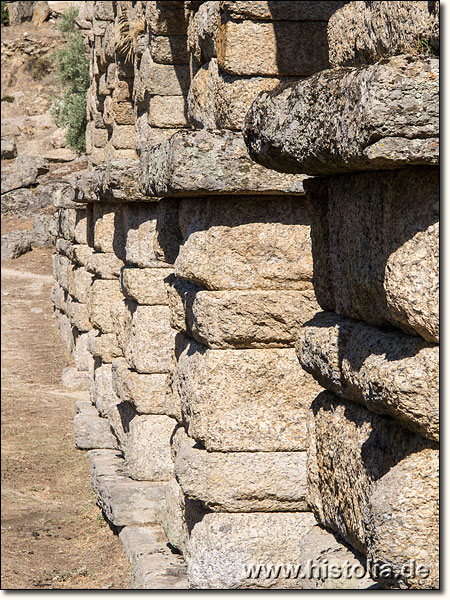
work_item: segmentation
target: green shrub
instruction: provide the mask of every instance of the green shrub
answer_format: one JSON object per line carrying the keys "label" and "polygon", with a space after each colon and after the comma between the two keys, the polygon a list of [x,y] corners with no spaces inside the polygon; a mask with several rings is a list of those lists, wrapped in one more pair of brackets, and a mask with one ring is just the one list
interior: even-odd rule
{"label": "green shrub", "polygon": [[9,15],[6,6],[7,2],[5,1],[1,1],[1,24],[6,26],[9,25]]}
{"label": "green shrub", "polygon": [[12,103],[14,102],[15,98],[14,96],[7,95],[2,97],[1,98],[1,102],[5,102]]}
{"label": "green shrub", "polygon": [[85,52],[83,38],[79,30],[77,30],[75,21],[78,11],[72,7],[61,18],[58,28],[65,40],[64,46],[55,51],[55,58],[58,71],[58,78],[63,91],[60,97],[54,104],[52,108],[52,116],[57,126],[66,128],[66,145],[79,154],[85,152],[85,133],[87,124],[86,109],[86,95],[90,84],[89,75],[89,65]]}
{"label": "green shrub", "polygon": [[51,72],[52,68],[52,62],[48,58],[44,57],[31,57],[27,62],[25,66],[25,70],[29,73],[34,80],[40,80],[46,75]]}

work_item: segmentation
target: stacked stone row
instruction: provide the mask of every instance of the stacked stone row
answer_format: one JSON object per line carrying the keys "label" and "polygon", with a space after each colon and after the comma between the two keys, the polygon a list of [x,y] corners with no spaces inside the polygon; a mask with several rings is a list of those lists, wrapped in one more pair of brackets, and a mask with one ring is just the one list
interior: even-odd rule
{"label": "stacked stone row", "polygon": [[[296,28],[313,15],[289,14],[290,21],[272,22],[268,13],[254,14],[250,3],[187,3],[188,40],[192,81],[188,96],[189,123],[202,130],[179,132],[141,157],[145,192],[179,200],[180,249],[174,263],[175,277],[167,282],[173,327],[176,331],[174,388],[180,399],[181,421],[172,438],[175,478],[167,487],[164,528],[171,544],[183,552],[187,563],[190,588],[301,588],[357,586],[357,581],[330,580],[323,570],[323,577],[290,579],[249,578],[244,567],[277,563],[305,565],[309,559],[317,564],[348,562],[361,567],[359,557],[318,524],[306,501],[307,412],[319,389],[313,378],[299,367],[294,346],[300,324],[310,319],[318,310],[312,286],[312,266],[310,226],[301,177],[281,176],[251,162],[240,133],[249,104],[260,90],[272,88],[284,77],[310,73],[305,54],[303,62],[275,64],[274,31],[279,26],[294,44]],[[315,36],[326,35],[326,19],[333,10],[326,6],[327,15],[311,25]],[[258,53],[260,78],[250,66],[256,57],[246,52]],[[244,40],[254,41],[249,32],[258,37],[255,47],[243,50]],[[328,64],[327,56],[320,53],[315,57],[324,68]],[[313,4],[306,3],[317,19]]]}
{"label": "stacked stone row", "polygon": [[439,589],[439,527],[438,520],[439,412],[438,375],[439,353],[439,307],[438,284],[439,254],[438,59],[433,55],[438,49],[438,6],[416,2],[351,2],[334,14],[329,23],[328,33],[332,70],[322,72],[279,93],[262,94],[253,105],[247,122],[246,137],[251,155],[267,167],[318,176],[305,181],[311,226],[315,294],[322,311],[301,328],[296,350],[302,367],[325,388],[311,404],[308,458],[308,502],[319,522],[334,531],[373,562],[373,576],[388,588]]}

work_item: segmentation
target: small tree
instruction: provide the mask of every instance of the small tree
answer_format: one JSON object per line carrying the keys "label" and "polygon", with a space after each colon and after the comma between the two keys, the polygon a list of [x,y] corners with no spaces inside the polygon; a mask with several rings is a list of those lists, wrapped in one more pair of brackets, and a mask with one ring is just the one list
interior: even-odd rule
{"label": "small tree", "polygon": [[71,7],[61,18],[58,28],[65,40],[64,46],[55,51],[55,58],[58,70],[58,78],[63,90],[62,94],[52,107],[52,115],[55,122],[58,126],[66,128],[66,145],[79,154],[85,152],[85,133],[87,124],[86,109],[86,96],[90,84],[89,75],[89,64],[85,52],[83,38],[76,25],[77,9]]}
{"label": "small tree", "polygon": [[9,25],[9,16],[6,5],[8,3],[5,1],[1,1],[1,24],[6,26]]}

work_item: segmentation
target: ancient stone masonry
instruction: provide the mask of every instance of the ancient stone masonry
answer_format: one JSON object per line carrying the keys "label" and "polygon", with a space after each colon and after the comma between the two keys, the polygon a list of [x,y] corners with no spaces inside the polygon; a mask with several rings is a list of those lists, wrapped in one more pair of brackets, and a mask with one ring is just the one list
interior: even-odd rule
{"label": "ancient stone masonry", "polygon": [[[54,264],[53,301],[63,337],[71,349],[78,369],[91,379],[91,403],[78,403],[75,419],[75,444],[89,453],[92,484],[105,515],[117,529],[132,566],[133,588],[296,589],[388,587],[437,588],[438,336],[437,58],[436,13],[423,11],[422,2],[372,2],[84,2],[78,18],[89,44],[91,71],[86,139],[90,166],[58,195],[59,229]],[[403,567],[412,560],[431,569],[430,577],[404,575]],[[391,565],[392,574],[366,573],[366,559]],[[284,566],[307,567],[309,561],[316,573],[295,577],[284,572]],[[347,562],[354,568],[346,577],[331,574]],[[282,565],[277,576],[264,571],[272,565]],[[392,37],[384,35],[388,19],[393,19]]]}

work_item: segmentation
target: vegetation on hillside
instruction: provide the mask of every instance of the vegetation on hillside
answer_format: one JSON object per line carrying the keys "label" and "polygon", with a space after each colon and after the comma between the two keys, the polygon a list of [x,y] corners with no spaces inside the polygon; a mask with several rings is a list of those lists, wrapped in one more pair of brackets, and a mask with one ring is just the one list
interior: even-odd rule
{"label": "vegetation on hillside", "polygon": [[52,107],[52,115],[56,124],[60,127],[66,128],[66,145],[79,154],[85,152],[85,134],[87,122],[86,111],[86,96],[90,84],[89,75],[89,65],[86,55],[82,36],[76,25],[77,9],[71,7],[62,17],[57,27],[62,34],[65,42],[61,48],[55,51],[55,59],[58,71],[58,78],[63,90],[62,94]]}
{"label": "vegetation on hillside", "polygon": [[5,1],[1,1],[1,24],[4,25],[9,25],[9,15],[6,6],[7,2]]}

